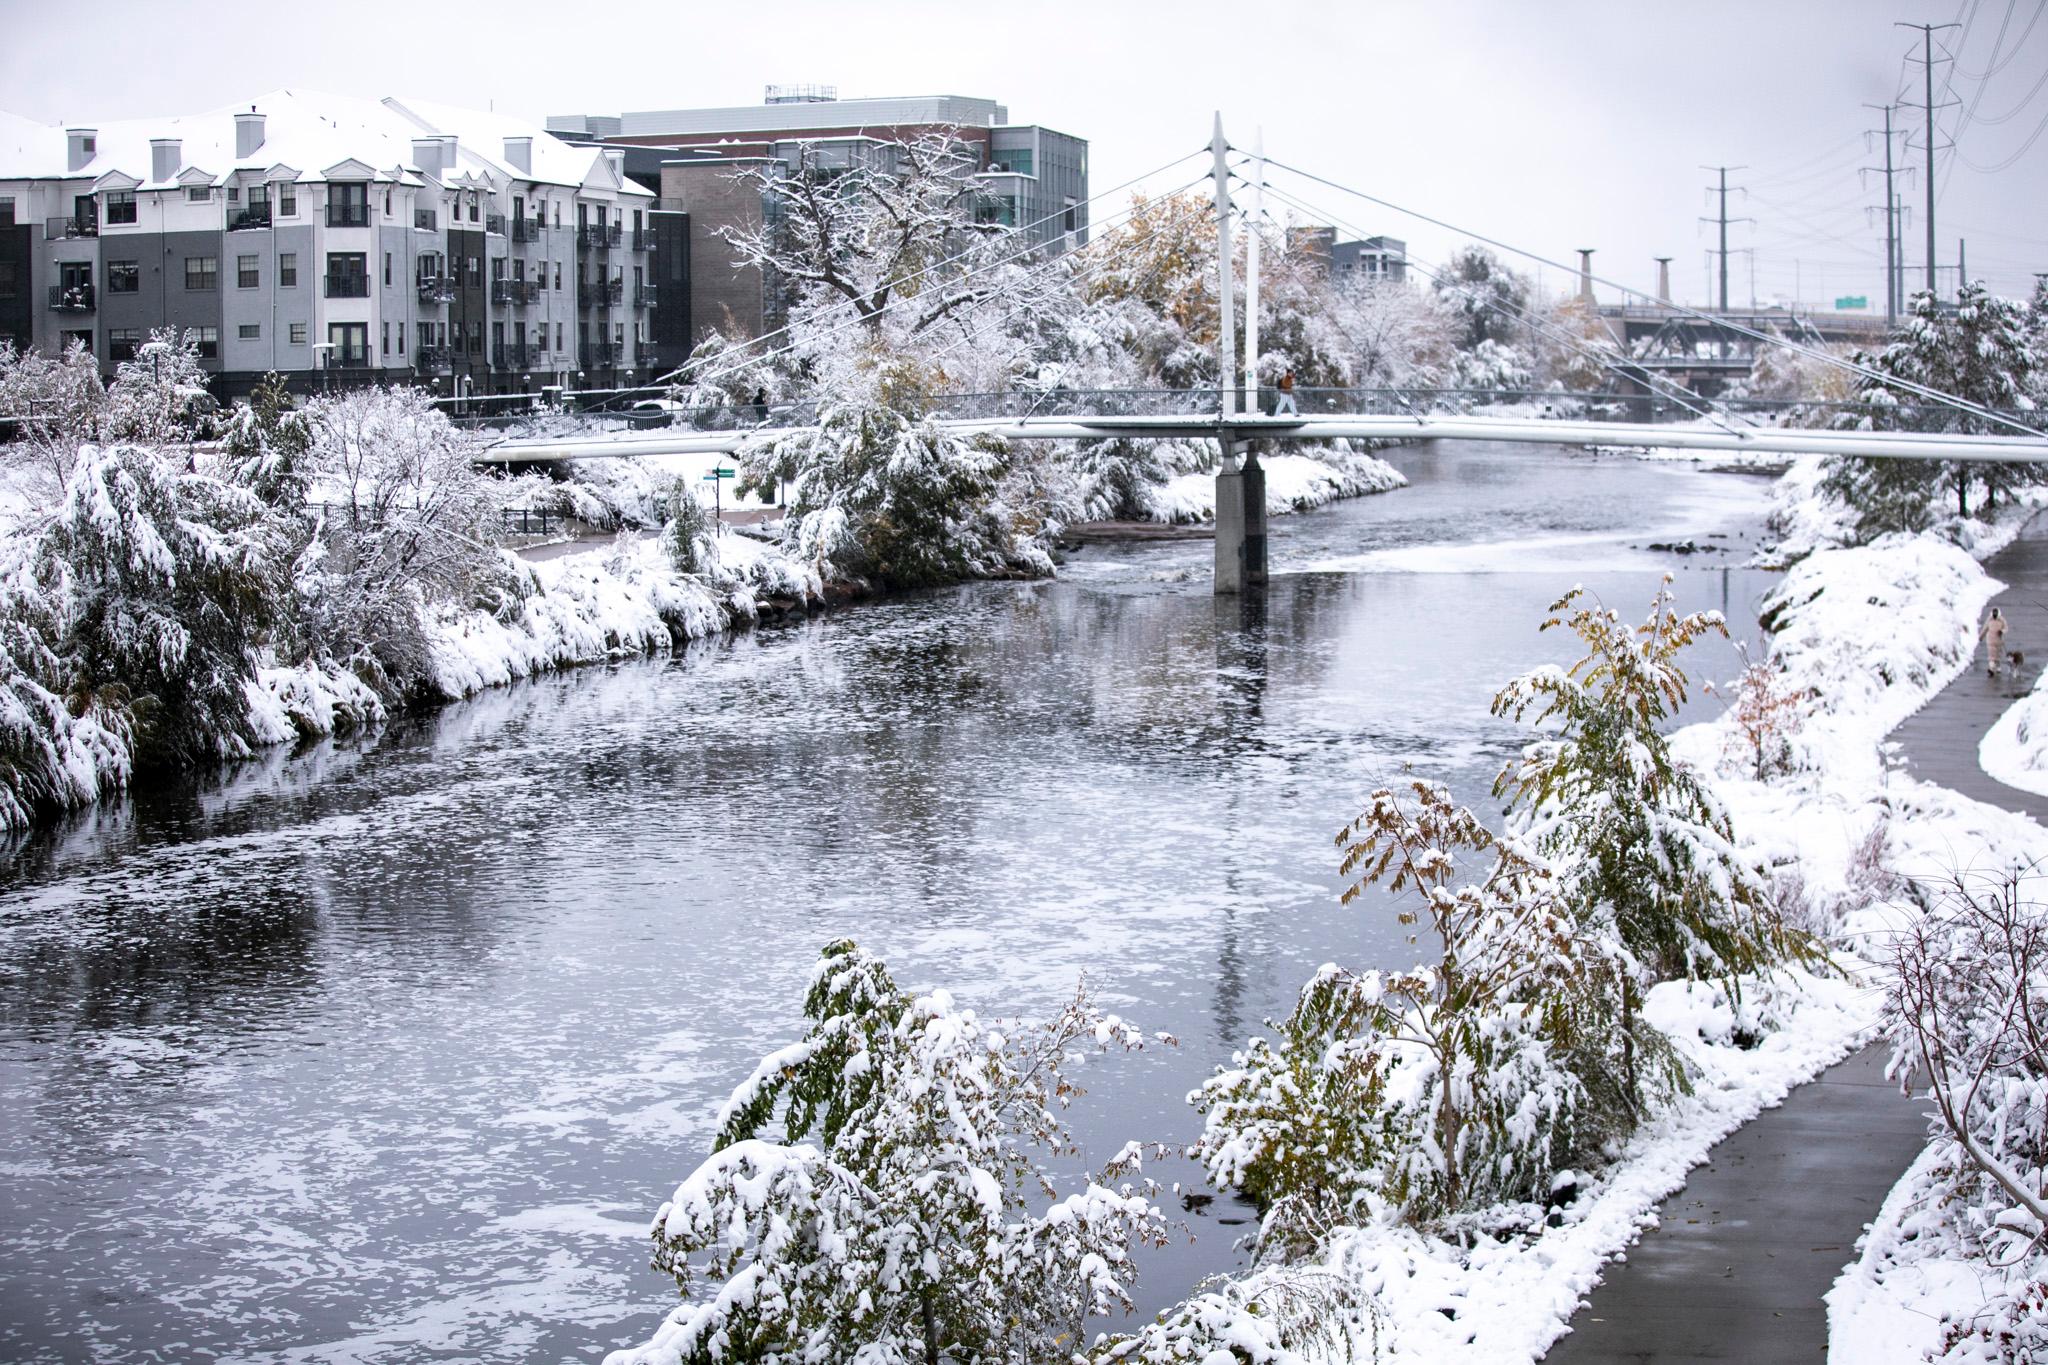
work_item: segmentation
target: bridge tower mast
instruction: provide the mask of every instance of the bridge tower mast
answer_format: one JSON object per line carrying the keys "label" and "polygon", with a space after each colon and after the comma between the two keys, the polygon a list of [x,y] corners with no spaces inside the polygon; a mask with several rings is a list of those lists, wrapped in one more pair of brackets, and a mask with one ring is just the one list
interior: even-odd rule
{"label": "bridge tower mast", "polygon": [[[1231,227],[1231,205],[1227,159],[1228,148],[1218,111],[1215,118],[1212,140],[1214,196],[1218,252],[1218,281],[1220,316],[1219,339],[1219,412],[1224,417],[1234,416],[1236,411],[1237,365],[1234,307],[1233,250]],[[1226,445],[1224,456],[1226,467],[1234,465],[1233,454]]]}
{"label": "bridge tower mast", "polygon": [[[1238,416],[1239,360],[1235,327],[1231,205],[1226,142],[1218,112],[1211,141],[1218,251],[1219,327],[1219,410],[1217,428],[1221,457],[1215,488],[1216,498],[1213,591],[1216,596],[1236,596],[1264,588],[1268,580],[1265,491],[1265,472],[1249,446],[1243,468],[1236,461],[1240,434],[1232,420]],[[1256,337],[1256,318],[1248,323],[1247,340]],[[1249,248],[1256,252],[1256,223]],[[1255,292],[1249,302],[1256,309]]]}

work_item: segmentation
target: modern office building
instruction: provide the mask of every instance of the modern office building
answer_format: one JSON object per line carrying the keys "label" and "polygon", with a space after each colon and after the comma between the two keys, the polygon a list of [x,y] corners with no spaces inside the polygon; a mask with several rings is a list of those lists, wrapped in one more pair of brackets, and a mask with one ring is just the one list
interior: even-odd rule
{"label": "modern office building", "polygon": [[411,100],[372,101],[280,90],[235,107],[197,115],[57,128],[0,115],[0,340],[52,350],[81,341],[109,372],[158,326],[189,328],[222,396],[238,395],[271,370],[302,387],[417,381],[451,394],[619,385],[650,377],[655,366],[653,310],[670,290],[674,308],[688,313],[682,216],[656,212],[653,194],[624,175],[622,154],[571,144],[516,119]]}
{"label": "modern office building", "polygon": [[[791,174],[809,147],[812,164],[828,170],[886,163],[892,145],[943,132],[970,148],[968,172],[982,182],[976,212],[980,220],[1017,228],[1050,252],[1086,243],[1089,230],[1088,143],[1042,126],[1010,124],[1006,107],[993,100],[956,95],[839,100],[831,87],[769,87],[761,105],[549,117],[546,128],[559,137],[625,152],[627,174],[658,193],[662,207],[687,214],[693,286],[687,336],[691,343],[713,330],[731,329],[752,336],[778,325],[781,303],[774,282],[738,260],[721,233],[728,228],[750,229],[773,217],[774,204],[734,183],[734,172],[751,167]],[[674,329],[674,319],[663,318],[664,331]]]}

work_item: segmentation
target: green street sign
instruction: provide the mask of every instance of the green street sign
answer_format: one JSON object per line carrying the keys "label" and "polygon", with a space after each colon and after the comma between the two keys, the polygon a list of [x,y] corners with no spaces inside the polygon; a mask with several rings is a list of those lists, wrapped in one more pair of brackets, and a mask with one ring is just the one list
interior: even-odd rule
{"label": "green street sign", "polygon": [[733,468],[716,468],[700,477],[705,481],[716,481],[720,479],[729,479],[737,477]]}
{"label": "green street sign", "polygon": [[1834,302],[1835,309],[1839,311],[1867,309],[1869,305],[1867,296],[1845,296],[1836,298]]}

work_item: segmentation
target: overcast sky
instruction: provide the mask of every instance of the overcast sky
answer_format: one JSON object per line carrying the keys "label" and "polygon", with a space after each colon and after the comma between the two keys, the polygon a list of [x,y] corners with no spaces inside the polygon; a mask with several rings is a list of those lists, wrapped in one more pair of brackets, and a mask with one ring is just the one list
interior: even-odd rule
{"label": "overcast sky", "polygon": [[[1965,158],[1995,174],[1941,160],[1938,261],[1953,268],[1959,235],[1967,239],[1970,274],[2020,293],[2048,260],[2048,62],[2048,0],[1361,0],[1332,4],[1042,0],[1003,4],[613,1],[592,5],[351,0],[316,7],[236,0],[67,6],[5,0],[0,106],[37,120],[85,122],[224,106],[281,86],[372,96],[407,94],[526,115],[758,103],[765,83],[835,83],[843,96],[950,93],[1001,99],[1016,122],[1038,122],[1089,138],[1097,193],[1204,144],[1219,106],[1232,141],[1247,147],[1260,126],[1269,156],[1560,261],[1593,246],[1600,274],[1652,289],[1657,254],[1674,256],[1674,290],[1692,302],[1708,297],[1706,163],[1740,165],[1730,213],[1758,220],[1735,228],[1730,300],[1762,299],[1866,294],[1882,308],[1882,231],[1876,182],[1857,168],[1882,162],[1867,103],[1919,97],[1918,72],[1901,61],[1917,38],[1892,21],[1967,22],[1944,36],[1962,57],[1950,89],[1946,64],[1937,68],[1936,96]],[[1460,236],[1298,180],[1290,186],[1321,217],[1408,239],[1419,260],[1436,261]],[[1906,259],[1916,288],[1924,253],[1923,181],[1901,185],[1912,207]]]}

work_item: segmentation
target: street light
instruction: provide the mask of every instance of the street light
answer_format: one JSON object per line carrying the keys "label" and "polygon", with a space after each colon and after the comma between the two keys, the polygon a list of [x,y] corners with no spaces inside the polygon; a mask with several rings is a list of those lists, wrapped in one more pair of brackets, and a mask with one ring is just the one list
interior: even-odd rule
{"label": "street light", "polygon": [[335,342],[313,342],[311,348],[315,353],[316,367],[321,371],[323,380],[322,387],[323,392],[331,393],[332,388],[331,377],[332,354],[335,349]]}

